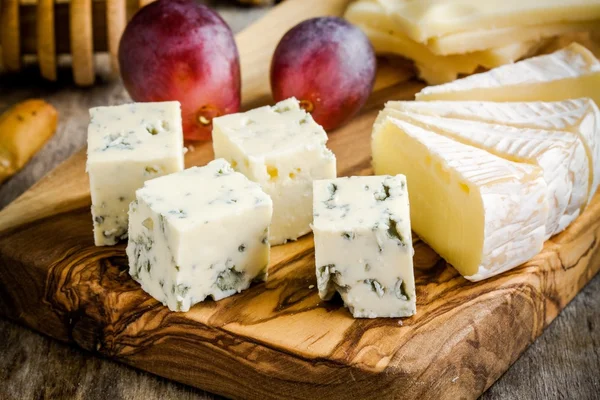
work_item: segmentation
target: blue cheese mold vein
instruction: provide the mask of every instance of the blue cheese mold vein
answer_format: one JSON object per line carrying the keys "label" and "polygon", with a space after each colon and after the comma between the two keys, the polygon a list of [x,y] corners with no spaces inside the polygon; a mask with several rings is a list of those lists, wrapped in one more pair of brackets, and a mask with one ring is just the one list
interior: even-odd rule
{"label": "blue cheese mold vein", "polygon": [[132,202],[129,213],[129,243],[127,247],[131,276],[142,285],[142,289],[174,311],[188,311],[191,306],[209,297],[218,300],[247,289],[253,281],[266,279],[270,248],[267,238],[272,216],[272,201],[256,183],[250,181],[243,175],[233,170],[226,160],[217,159],[202,167],[195,167],[163,177],[147,181],[144,186],[136,192],[136,201]]}
{"label": "blue cheese mold vein", "polygon": [[337,291],[355,318],[391,317],[407,317],[416,313],[416,297],[413,267],[413,254],[408,196],[405,176],[398,175],[342,178],[314,181],[314,216],[313,227],[315,246],[317,284],[320,297],[329,301]]}
{"label": "blue cheese mold vein", "polygon": [[135,199],[135,192],[147,180],[183,170],[183,138],[180,106],[178,102],[163,102],[159,103],[137,103],[106,107],[90,108],[90,123],[88,129],[88,145],[86,169],[89,175],[92,204],[91,208],[94,230],[94,241],[97,246],[112,245],[127,237],[128,218],[127,214],[130,202]]}

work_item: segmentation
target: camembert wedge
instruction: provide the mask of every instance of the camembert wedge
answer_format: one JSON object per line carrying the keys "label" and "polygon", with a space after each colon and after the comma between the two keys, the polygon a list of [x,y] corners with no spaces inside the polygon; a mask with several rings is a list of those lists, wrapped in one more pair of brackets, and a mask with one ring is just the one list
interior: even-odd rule
{"label": "camembert wedge", "polygon": [[488,278],[515,267],[530,259],[542,249],[548,212],[547,187],[542,170],[536,166],[508,161],[481,150],[428,131],[409,123],[392,118],[387,118],[383,123],[376,125],[372,139],[373,162],[376,174],[405,174],[410,190],[409,194],[412,229],[439,254],[469,280],[476,281]]}
{"label": "camembert wedge", "polygon": [[588,204],[595,194],[600,183],[600,111],[594,102],[588,98],[577,99],[554,102],[494,102],[472,101],[455,102],[451,101],[392,101],[388,102],[378,118],[381,122],[393,110],[471,121],[477,121],[523,128],[570,132],[581,139],[585,147],[591,173],[589,183]]}
{"label": "camembert wedge", "polygon": [[549,210],[546,228],[546,238],[560,232],[576,219],[587,204],[589,176],[589,166],[584,146],[578,137],[568,132],[518,128],[471,121],[458,120],[396,111],[392,111],[389,116],[409,122],[422,128],[448,137],[459,142],[482,149],[507,160],[535,165],[542,169],[548,189]]}
{"label": "camembert wedge", "polygon": [[555,101],[585,97],[589,97],[600,105],[600,63],[589,50],[579,44],[573,43],[565,48],[551,54],[531,58],[512,64],[501,66],[486,72],[470,76],[445,84],[426,87],[416,95],[416,100],[475,100],[498,101]]}

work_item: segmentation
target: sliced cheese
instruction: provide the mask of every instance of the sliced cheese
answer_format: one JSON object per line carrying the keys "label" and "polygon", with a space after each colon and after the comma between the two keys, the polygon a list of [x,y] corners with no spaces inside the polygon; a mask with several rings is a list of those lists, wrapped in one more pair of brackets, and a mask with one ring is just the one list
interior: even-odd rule
{"label": "sliced cheese", "polygon": [[432,38],[427,41],[427,47],[435,54],[441,55],[460,54],[501,47],[525,41],[539,41],[539,40],[569,33],[589,31],[600,26],[600,21],[575,21],[573,22],[561,22],[548,24],[525,26],[513,26],[472,31],[464,31],[442,36]]}
{"label": "sliced cheese", "polygon": [[582,141],[570,132],[519,128],[469,121],[460,120],[395,111],[390,111],[389,116],[407,121],[423,128],[448,137],[465,144],[480,148],[502,158],[512,161],[532,164],[541,168],[548,188],[549,211],[546,226],[546,239],[562,231],[580,215],[580,211],[587,205],[588,195],[589,165]]}
{"label": "sliced cheese", "polygon": [[596,0],[545,0],[541,1],[525,0],[457,0],[453,1],[443,0],[378,0],[388,14],[392,15],[399,28],[415,41],[424,42],[431,38],[458,32],[471,31],[516,26],[538,25],[559,22],[580,21],[600,19],[600,3]]}
{"label": "sliced cheese", "polygon": [[502,103],[492,102],[470,101],[459,102],[447,101],[389,101],[377,120],[383,120],[390,110],[402,111],[457,119],[478,121],[524,128],[571,132],[579,137],[585,146],[589,165],[590,174],[588,199],[588,203],[595,194],[600,183],[600,111],[592,99],[583,98],[556,102],[506,102]]}
{"label": "sliced cheese", "polygon": [[545,236],[545,225],[548,213],[547,189],[542,170],[536,166],[508,161],[476,148],[425,130],[409,123],[387,117],[383,123],[376,125],[372,139],[373,162],[376,174],[405,174],[408,183],[412,229],[439,254],[469,280],[476,281],[488,278],[515,267],[535,256],[542,248]]}
{"label": "sliced cheese", "polygon": [[466,54],[445,56],[439,56],[433,53],[424,45],[413,41],[407,37],[392,34],[362,25],[358,25],[370,40],[377,54],[393,54],[412,59],[420,70],[425,70],[421,75],[429,84],[450,82],[462,74],[471,74],[480,66],[487,68],[492,68],[511,63],[530,54],[539,48],[539,43],[534,41],[519,43],[500,48]]}
{"label": "sliced cheese", "polygon": [[531,58],[509,65],[505,65],[486,72],[466,77],[459,80],[441,85],[426,87],[416,95],[416,100],[476,100],[499,101],[554,101],[584,97],[590,97],[600,104],[600,63],[589,50],[580,45],[573,43],[567,47],[551,54]]}
{"label": "sliced cheese", "polygon": [[375,0],[362,0],[351,3],[346,9],[344,16],[345,19],[354,24],[359,25],[366,26],[376,30],[388,33],[393,35],[397,35],[408,38],[401,30],[398,30],[398,25],[394,20],[392,15],[388,14],[382,6]]}
{"label": "sliced cheese", "polygon": [[[500,48],[494,49],[487,51],[482,51],[463,55],[468,56],[473,55],[474,59],[482,66],[486,68],[494,68],[501,65],[513,63],[519,59],[535,54],[541,48],[547,44],[548,40],[532,41],[517,43]],[[422,64],[416,63],[419,78],[431,85],[437,85],[456,80],[461,73],[455,70],[439,69],[439,63]],[[460,57],[459,56],[445,56],[448,57]]]}
{"label": "sliced cheese", "polygon": [[[564,22],[526,26],[513,26],[473,31],[462,31],[447,35],[431,38],[425,43],[415,42],[402,31],[392,15],[387,12],[376,0],[364,0],[349,4],[344,17],[351,22],[395,37],[423,45],[433,54],[445,56],[452,55],[464,55],[471,57],[468,53],[481,52],[487,53],[487,50],[505,48],[504,52],[513,50],[525,42],[539,42],[543,39],[567,33],[589,31],[598,26],[599,21],[586,21]],[[502,64],[497,63],[491,67],[492,63],[481,64],[489,69]],[[422,65],[430,70],[436,66],[435,65]],[[519,58],[515,57],[511,62]]]}

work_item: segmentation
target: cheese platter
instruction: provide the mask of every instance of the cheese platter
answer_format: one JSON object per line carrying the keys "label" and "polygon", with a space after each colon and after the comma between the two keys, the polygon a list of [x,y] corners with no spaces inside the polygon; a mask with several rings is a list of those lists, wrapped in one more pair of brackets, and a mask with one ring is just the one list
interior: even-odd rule
{"label": "cheese platter", "polygon": [[[7,317],[57,339],[150,372],[232,398],[397,398],[472,398],[481,394],[512,364],[600,268],[600,197],[585,190],[585,206],[561,229],[554,227],[549,238],[541,228],[539,248],[520,266],[478,282],[468,281],[416,235],[412,238],[417,313],[407,318],[354,319],[340,298],[328,302],[318,297],[323,283],[315,273],[315,248],[312,233],[271,249],[267,280],[229,298],[199,303],[184,313],[172,312],[147,294],[129,275],[130,267],[124,245],[96,247],[91,233],[90,186],[85,170],[86,155],[82,150],[0,212],[0,312]],[[385,108],[390,114],[406,112],[415,103],[409,102],[422,88],[409,64],[380,62],[373,93],[362,111],[347,124],[329,134],[327,145],[337,160],[337,177],[369,175],[395,161],[382,157],[372,170],[371,135],[378,114],[390,99],[398,102]],[[236,37],[241,59],[243,110],[270,103],[268,72],[270,58],[281,36],[296,23],[314,16],[343,14],[349,1],[288,0]],[[185,156],[186,167],[207,165],[215,156],[211,142],[197,144]],[[447,116],[428,121],[428,116],[412,117],[414,125],[429,126]],[[389,129],[406,128],[406,120]],[[437,248],[435,237],[426,240]],[[546,229],[546,213],[540,226]],[[456,121],[462,133],[467,128]],[[266,31],[273,33],[267,37],[259,33]],[[407,172],[410,193],[411,175]],[[472,281],[471,273],[462,271]],[[423,113],[437,115],[435,110]]]}

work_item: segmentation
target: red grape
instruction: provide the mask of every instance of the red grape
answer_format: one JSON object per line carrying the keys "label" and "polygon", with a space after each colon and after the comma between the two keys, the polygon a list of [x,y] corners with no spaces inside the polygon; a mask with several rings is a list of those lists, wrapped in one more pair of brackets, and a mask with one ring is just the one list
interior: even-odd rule
{"label": "red grape", "polygon": [[313,118],[327,130],[333,129],[343,124],[359,111],[366,101],[373,88],[376,70],[376,58],[372,47],[366,35],[359,29],[345,20],[335,17],[320,17],[307,20],[297,25],[285,34],[276,48],[271,65],[271,86],[275,102],[291,97],[296,97],[304,108],[312,114]]}
{"label": "red grape", "polygon": [[238,52],[231,29],[213,10],[192,0],[158,0],[141,9],[128,24],[120,42],[119,55],[120,69],[125,86],[133,100],[142,102],[176,100],[182,104],[183,131],[186,139],[197,140],[210,139],[212,130],[212,117],[240,111],[240,69]]}

